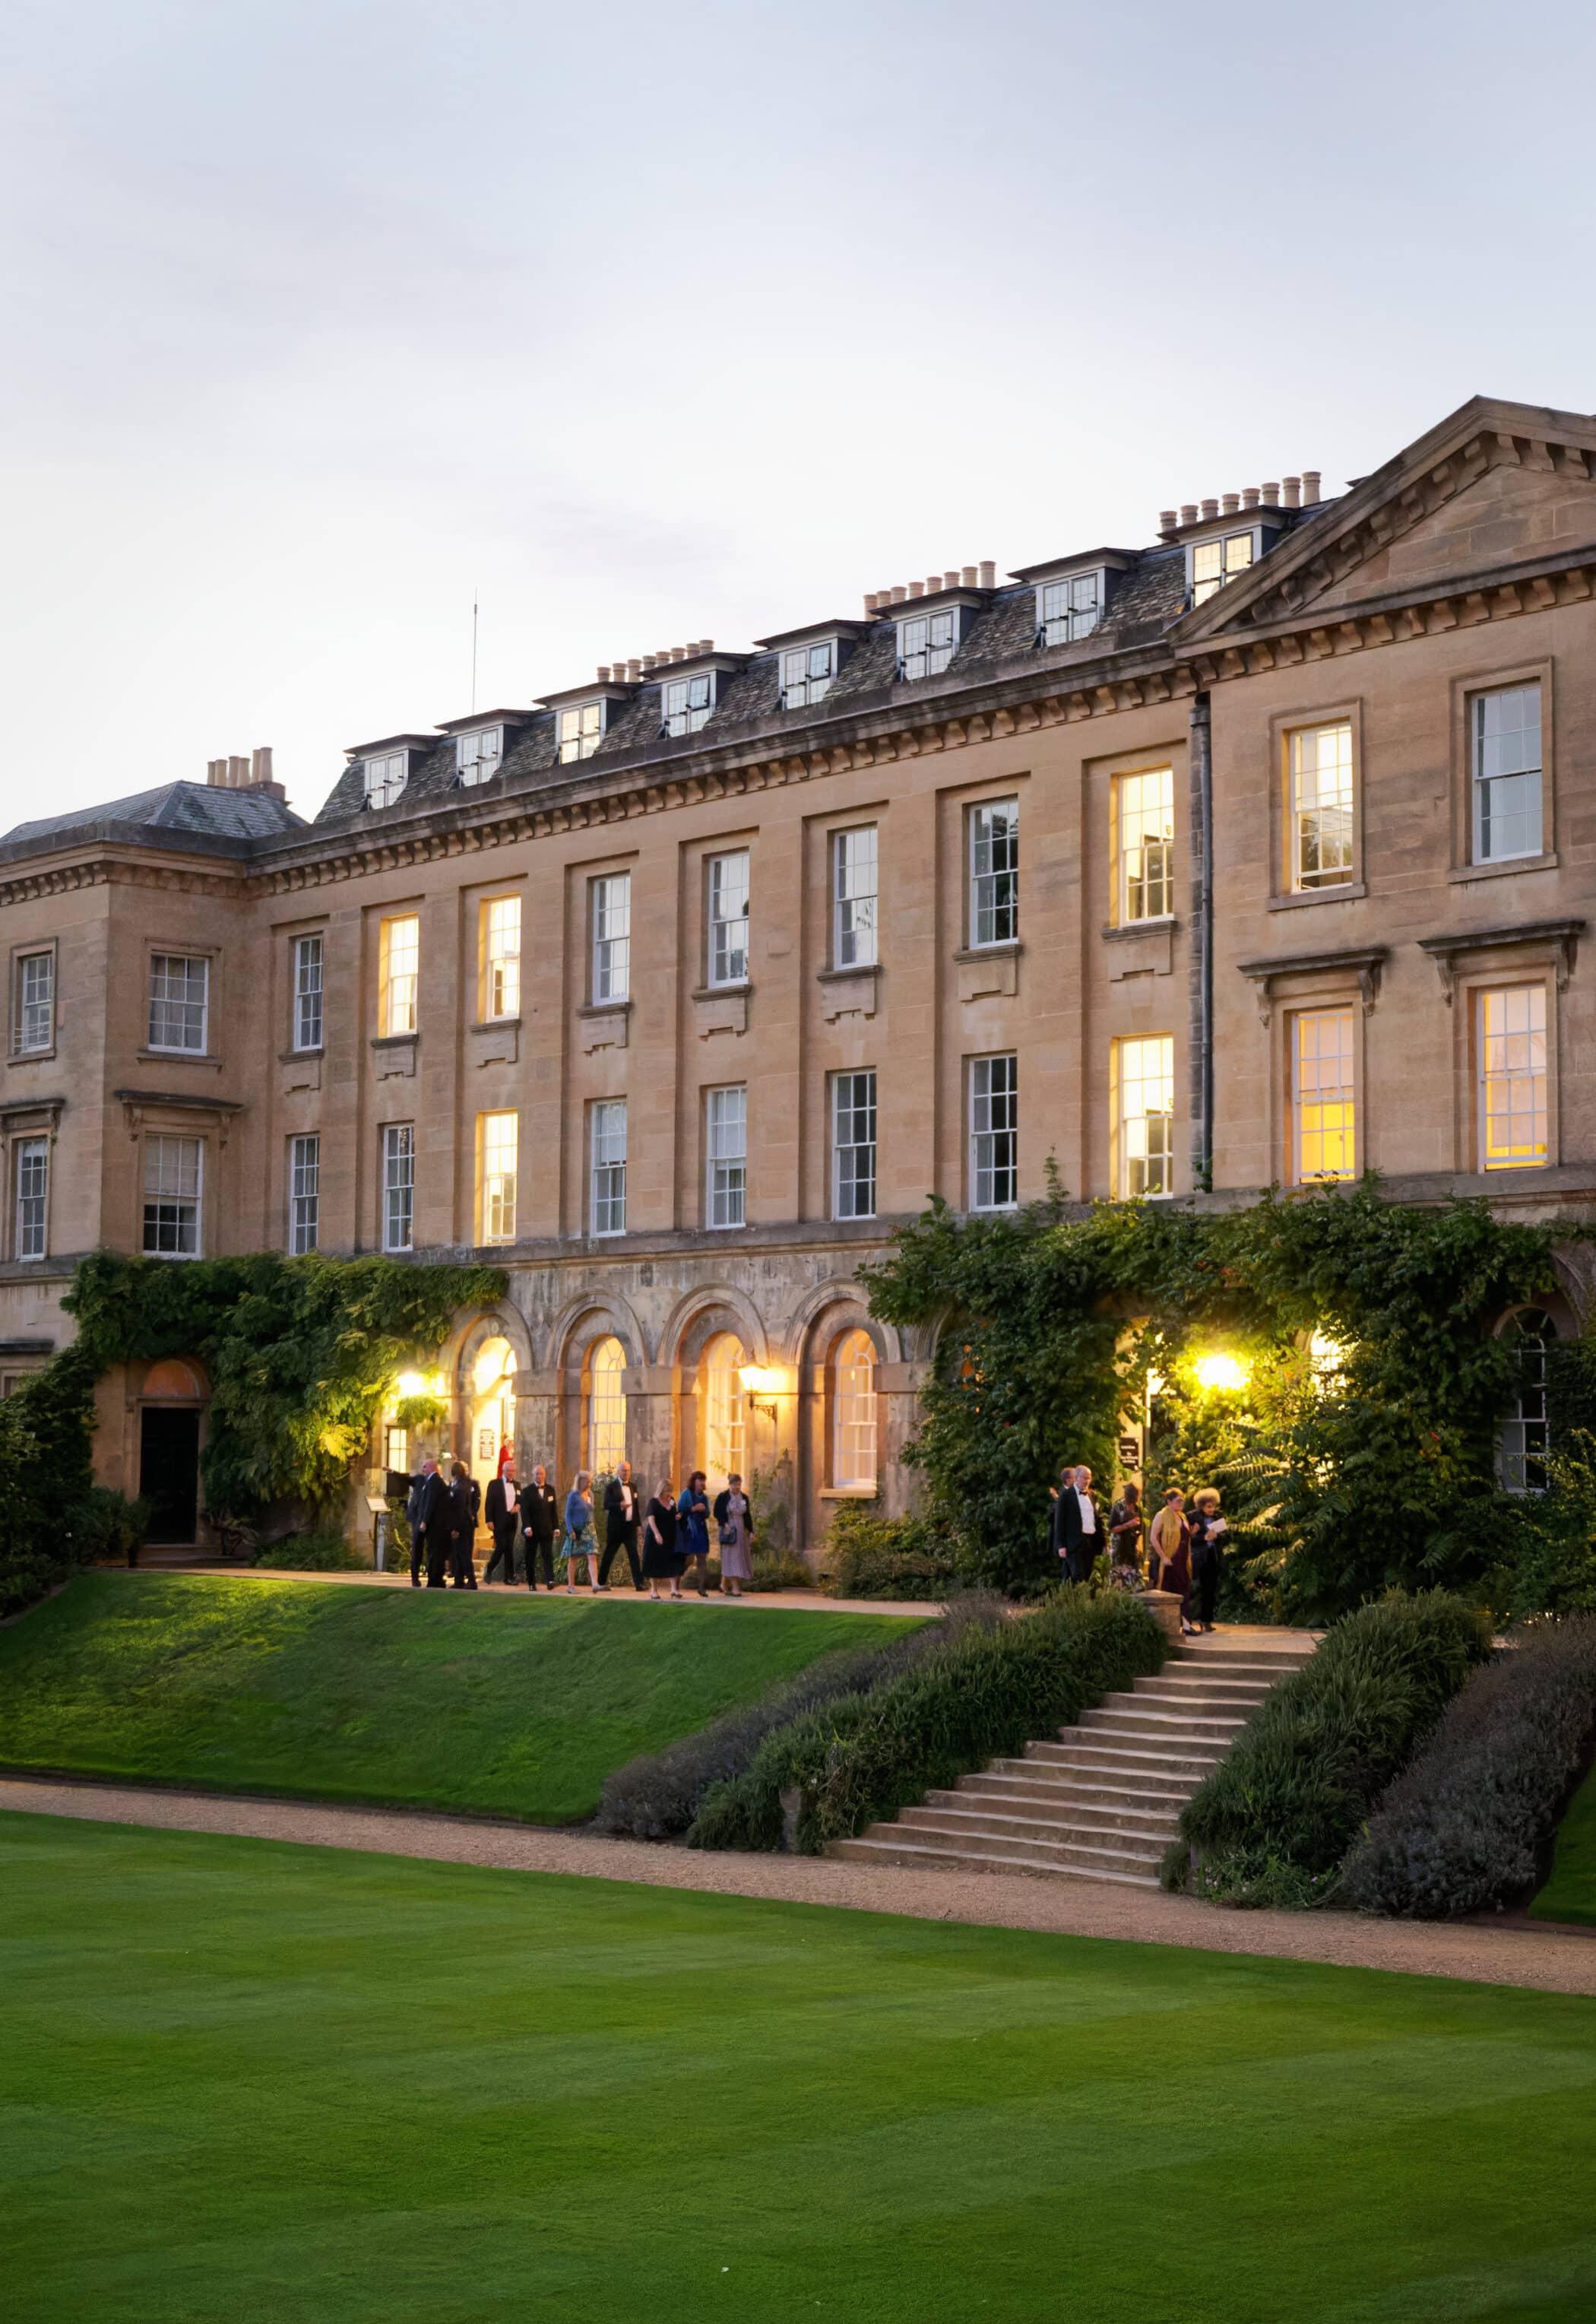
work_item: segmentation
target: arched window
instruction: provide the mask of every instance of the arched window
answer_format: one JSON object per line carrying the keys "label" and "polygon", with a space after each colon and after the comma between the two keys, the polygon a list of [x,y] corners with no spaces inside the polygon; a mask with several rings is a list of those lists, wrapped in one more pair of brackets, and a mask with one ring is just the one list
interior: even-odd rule
{"label": "arched window", "polygon": [[1546,1461],[1549,1447],[1547,1397],[1547,1350],[1558,1334],[1552,1318],[1538,1307],[1518,1310],[1504,1326],[1504,1335],[1515,1347],[1518,1375],[1516,1397],[1502,1425],[1499,1443],[1499,1477],[1503,1489],[1513,1493],[1541,1493],[1547,1489]]}
{"label": "arched window", "polygon": [[719,1490],[730,1473],[745,1474],[745,1399],[738,1372],[749,1360],[741,1342],[734,1333],[717,1334],[706,1346],[702,1359],[704,1388],[702,1465],[705,1471],[711,1491]]}
{"label": "arched window", "polygon": [[626,1365],[625,1352],[619,1340],[609,1335],[593,1344],[589,1355],[588,1465],[594,1474],[612,1474],[626,1453],[626,1399],[622,1385]]}
{"label": "arched window", "polygon": [[833,1362],[831,1469],[834,1487],[875,1489],[877,1479],[877,1434],[876,1380],[876,1351],[868,1333],[859,1327],[848,1332],[837,1344]]}

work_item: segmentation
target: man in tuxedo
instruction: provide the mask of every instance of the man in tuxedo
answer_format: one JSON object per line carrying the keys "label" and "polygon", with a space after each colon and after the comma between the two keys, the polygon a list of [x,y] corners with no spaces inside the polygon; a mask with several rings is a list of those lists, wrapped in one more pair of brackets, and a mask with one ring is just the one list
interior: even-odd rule
{"label": "man in tuxedo", "polygon": [[409,1545],[410,1584],[413,1588],[420,1586],[421,1569],[425,1554],[425,1535],[420,1514],[427,1480],[427,1463],[411,1477],[405,1511],[406,1520],[410,1537]]}
{"label": "man in tuxedo", "polygon": [[1084,1583],[1089,1577],[1104,1540],[1102,1520],[1096,1497],[1091,1489],[1092,1471],[1084,1465],[1060,1471],[1059,1489],[1053,1514],[1052,1536],[1054,1547],[1064,1561],[1065,1579]]}
{"label": "man in tuxedo", "polygon": [[537,1565],[541,1563],[546,1586],[553,1592],[553,1553],[555,1537],[559,1523],[558,1499],[545,1465],[536,1465],[530,1481],[520,1490],[519,1504],[524,1543],[526,1580],[528,1589],[536,1591]]}
{"label": "man in tuxedo", "polygon": [[494,1547],[483,1577],[484,1583],[491,1583],[502,1563],[502,1579],[507,1584],[514,1582],[515,1541],[518,1522],[519,1489],[514,1472],[513,1459],[507,1459],[499,1473],[489,1482],[483,1504],[484,1516],[492,1533]]}
{"label": "man in tuxedo", "polygon": [[449,1489],[436,1460],[430,1458],[423,1462],[422,1480],[417,1503],[417,1533],[427,1545],[427,1587],[442,1589],[446,1583],[446,1569],[453,1550],[455,1518]]}
{"label": "man in tuxedo", "polygon": [[637,1494],[632,1484],[630,1465],[622,1460],[605,1487],[606,1545],[600,1563],[599,1584],[601,1589],[608,1589],[610,1569],[619,1550],[624,1549],[635,1590],[641,1591],[643,1584],[637,1550],[639,1518]]}

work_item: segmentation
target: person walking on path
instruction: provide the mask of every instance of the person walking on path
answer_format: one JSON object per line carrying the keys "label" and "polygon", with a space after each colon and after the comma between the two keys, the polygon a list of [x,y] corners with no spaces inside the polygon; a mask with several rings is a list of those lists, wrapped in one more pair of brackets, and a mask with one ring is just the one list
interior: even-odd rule
{"label": "person walking on path", "polygon": [[1228,1532],[1227,1522],[1220,1513],[1220,1495],[1214,1489],[1203,1489],[1194,1496],[1192,1518],[1189,1523],[1190,1563],[1197,1597],[1199,1628],[1212,1634],[1217,1592],[1225,1563],[1225,1538]]}
{"label": "person walking on path", "polygon": [[513,1460],[509,1462],[489,1484],[483,1504],[486,1518],[492,1533],[494,1547],[483,1577],[484,1583],[492,1583],[496,1570],[502,1564],[504,1583],[512,1585],[515,1580],[515,1545],[518,1524],[519,1489],[515,1476]]}
{"label": "person walking on path", "polygon": [[680,1578],[686,1562],[677,1548],[677,1514],[669,1477],[661,1480],[657,1493],[649,1501],[643,1528],[642,1544],[642,1571],[649,1584],[648,1596],[659,1603],[658,1580],[670,1580],[670,1598],[681,1600]]}
{"label": "person walking on path", "polygon": [[520,1493],[520,1511],[524,1542],[526,1582],[530,1591],[537,1588],[537,1568],[541,1564],[545,1583],[552,1594],[554,1588],[554,1542],[558,1525],[558,1499],[545,1466],[539,1462],[534,1469],[531,1480]]}
{"label": "person walking on path", "polygon": [[1124,1480],[1119,1496],[1111,1506],[1108,1526],[1110,1550],[1110,1580],[1116,1587],[1133,1589],[1140,1584],[1142,1543],[1143,1522],[1139,1487],[1133,1480]]}
{"label": "person walking on path", "polygon": [[641,1591],[642,1582],[637,1549],[639,1521],[638,1496],[633,1485],[630,1464],[622,1460],[604,1488],[606,1540],[599,1572],[600,1587],[610,1588],[609,1574],[618,1550],[624,1550],[635,1590]]}
{"label": "person walking on path", "polygon": [[452,1463],[449,1493],[452,1507],[454,1587],[475,1591],[478,1586],[474,1563],[474,1545],[480,1489],[463,1462],[457,1460]]}
{"label": "person walking on path", "polygon": [[707,1598],[707,1563],[709,1550],[710,1506],[707,1496],[707,1480],[703,1471],[693,1471],[677,1502],[677,1547],[686,1559],[696,1563],[695,1588],[702,1600]]}
{"label": "person walking on path", "polygon": [[1172,1487],[1165,1491],[1164,1506],[1153,1518],[1149,1539],[1157,1563],[1156,1586],[1162,1591],[1179,1595],[1179,1600],[1182,1635],[1197,1636],[1196,1627],[1191,1621],[1191,1585],[1188,1525],[1183,1513],[1184,1497],[1179,1489]]}
{"label": "person walking on path", "polygon": [[410,1586],[419,1587],[425,1552],[425,1534],[421,1519],[421,1509],[428,1468],[436,1469],[436,1463],[425,1463],[411,1478],[405,1510],[406,1522],[409,1532],[409,1555]]}
{"label": "person walking on path", "polygon": [[427,1586],[431,1589],[445,1586],[447,1564],[453,1545],[454,1516],[449,1487],[436,1461],[429,1458],[423,1464],[423,1482],[417,1503],[417,1522],[427,1547]]}
{"label": "person walking on path", "polygon": [[737,1600],[742,1597],[741,1582],[752,1581],[750,1552],[754,1536],[751,1508],[738,1472],[729,1475],[727,1487],[714,1500],[713,1515],[718,1532],[722,1592]]}
{"label": "person walking on path", "polygon": [[561,1550],[566,1567],[565,1594],[573,1594],[573,1577],[578,1563],[585,1561],[593,1594],[599,1594],[599,1562],[594,1528],[590,1472],[580,1471],[567,1498],[564,1509],[564,1540]]}
{"label": "person walking on path", "polygon": [[1102,1520],[1096,1497],[1090,1489],[1092,1471],[1083,1465],[1061,1472],[1059,1489],[1052,1517],[1053,1545],[1065,1563],[1065,1579],[1080,1584],[1088,1580],[1103,1542]]}

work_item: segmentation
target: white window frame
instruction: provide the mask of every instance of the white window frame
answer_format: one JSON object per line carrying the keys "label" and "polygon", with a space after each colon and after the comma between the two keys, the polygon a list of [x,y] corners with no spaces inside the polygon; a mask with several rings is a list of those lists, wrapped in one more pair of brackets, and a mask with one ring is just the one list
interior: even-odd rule
{"label": "white window frame", "polygon": [[595,1005],[618,1004],[629,1000],[630,895],[631,872],[622,872],[595,877],[591,885],[592,964],[591,975],[592,1001]]}
{"label": "white window frame", "polygon": [[876,1072],[873,1067],[836,1073],[832,1077],[830,1114],[832,1216],[837,1219],[873,1218],[876,1215],[878,1113]]}
{"label": "white window frame", "polygon": [[415,1246],[416,1133],[413,1122],[383,1124],[381,1131],[381,1180],[382,1248],[386,1253],[398,1254],[412,1251]]}
{"label": "white window frame", "polygon": [[[1172,917],[1174,899],[1174,785],[1172,766],[1130,770],[1114,778],[1116,917],[1119,925],[1127,927]],[[1150,807],[1145,803],[1148,786],[1158,784],[1156,801]]]}
{"label": "white window frame", "polygon": [[900,681],[910,681],[941,674],[949,668],[962,641],[962,609],[957,606],[905,615],[897,622],[897,674]]}
{"label": "white window frame", "polygon": [[[151,952],[149,985],[148,1049],[164,1054],[202,1056],[208,1054],[208,1026],[211,961],[207,955],[161,952]],[[186,972],[179,989],[174,989],[171,970],[179,966]],[[158,1033],[180,1029],[183,1038],[158,1038]],[[197,996],[196,1000],[194,972],[197,971]]]}
{"label": "white window frame", "polygon": [[295,936],[292,947],[293,1003],[292,1049],[297,1052],[319,1051],[324,1044],[325,1019],[325,945],[320,932]]}
{"label": "white window frame", "polygon": [[835,681],[839,666],[839,640],[832,638],[784,650],[780,656],[781,707],[784,710],[814,706],[822,701]]}
{"label": "white window frame", "polygon": [[716,1231],[742,1228],[747,1222],[748,1087],[741,1084],[711,1088],[705,1093],[706,1226]]}
{"label": "white window frame", "polygon": [[395,804],[408,785],[409,752],[402,751],[381,753],[362,761],[363,806],[369,810],[380,809]]}
{"label": "white window frame", "polygon": [[972,1211],[1009,1211],[1018,1205],[1018,1088],[1017,1053],[1008,1052],[970,1059],[968,1065],[969,1153],[969,1206]]}
{"label": "white window frame", "polygon": [[838,969],[875,966],[878,960],[879,827],[873,824],[850,827],[832,834],[832,966]]}
{"label": "white window frame", "polygon": [[1038,647],[1048,647],[1071,642],[1090,634],[1100,624],[1105,608],[1105,571],[1101,567],[1062,576],[1038,585],[1036,595]]}
{"label": "white window frame", "polygon": [[484,1022],[518,1019],[521,1011],[519,982],[522,909],[521,898],[517,894],[485,899],[482,905],[482,1001]]}
{"label": "white window frame", "polygon": [[[749,952],[751,880],[750,851],[743,847],[711,856],[708,864],[708,904],[709,931],[707,980],[711,987],[740,986],[749,982]],[[740,908],[728,910],[729,904]]]}
{"label": "white window frame", "polygon": [[[1290,1116],[1290,1181],[1299,1185],[1341,1183],[1355,1179],[1359,1170],[1360,1132],[1357,1081],[1357,1028],[1355,1003],[1330,1001],[1317,1006],[1307,1005],[1289,1014],[1286,1022],[1289,1071]],[[1333,1085],[1316,1077],[1310,1089],[1305,1082],[1305,1063],[1317,1067],[1330,1054],[1320,1047],[1311,1060],[1305,1060],[1303,1037],[1306,1026],[1335,1019],[1346,1029],[1345,1046],[1335,1053],[1344,1057],[1346,1078],[1334,1086],[1343,1093],[1337,1098],[1324,1095]],[[1330,1131],[1321,1127],[1311,1133],[1321,1139],[1336,1135],[1344,1139],[1351,1151],[1344,1168],[1306,1170],[1305,1119],[1311,1107],[1338,1104],[1345,1107],[1347,1120]]]}
{"label": "white window frame", "polygon": [[600,747],[607,728],[608,697],[601,697],[596,700],[561,708],[556,714],[559,762],[564,764],[577,763],[592,756]]}
{"label": "white window frame", "polygon": [[1121,1200],[1169,1198],[1174,1192],[1174,1044],[1171,1033],[1120,1038],[1112,1049],[1115,1143],[1115,1195]]}
{"label": "white window frame", "polygon": [[831,1361],[831,1485],[840,1491],[873,1492],[878,1485],[879,1467],[877,1371],[880,1359],[869,1333],[859,1325],[846,1332],[836,1344]]}
{"label": "white window frame", "polygon": [[461,788],[477,787],[493,779],[500,771],[504,755],[504,730],[502,725],[491,725],[456,735],[456,780]]}
{"label": "white window frame", "polygon": [[1536,1495],[1547,1490],[1546,1459],[1552,1448],[1547,1395],[1547,1349],[1560,1337],[1554,1319],[1538,1306],[1521,1309],[1509,1319],[1503,1334],[1510,1333],[1515,1342],[1519,1378],[1512,1406],[1501,1422],[1498,1441],[1497,1471],[1502,1490],[1518,1495]]}
{"label": "white window frame", "polygon": [[[1205,603],[1225,586],[1252,567],[1256,560],[1256,545],[1253,531],[1248,529],[1192,545],[1191,602],[1194,608]],[[1201,570],[1205,558],[1213,558],[1212,570]]]}
{"label": "white window frame", "polygon": [[[419,948],[420,921],[417,912],[395,914],[381,920],[379,937],[381,985],[380,1011],[381,1036],[386,1038],[413,1037],[418,1027]],[[395,967],[395,931],[401,929],[415,932],[407,936],[399,955],[403,964]]]}
{"label": "white window frame", "polygon": [[48,1255],[49,1203],[50,1164],[50,1141],[48,1135],[29,1134],[14,1140],[12,1159],[14,1211],[13,1259],[22,1263],[42,1259]]}
{"label": "white window frame", "polygon": [[518,1157],[518,1112],[514,1109],[500,1108],[485,1111],[479,1118],[480,1233],[483,1244],[510,1243],[516,1240]]}
{"label": "white window frame", "polygon": [[[1478,690],[1469,696],[1472,860],[1477,862],[1499,862],[1538,857],[1546,852],[1545,698],[1539,679],[1531,679],[1519,684]],[[1524,760],[1525,764],[1491,774],[1485,771],[1492,743],[1502,746],[1507,733],[1488,733],[1489,706],[1531,695],[1536,702],[1534,764],[1527,747],[1513,755]],[[1490,813],[1491,797],[1500,784],[1524,783],[1527,805],[1495,817]],[[1532,836],[1525,845],[1491,845],[1493,823],[1532,824]],[[1526,736],[1530,732],[1527,723],[1507,732]]]}
{"label": "white window frame", "polygon": [[590,1111],[590,1185],[589,1232],[595,1238],[613,1238],[626,1232],[628,1128],[627,1101],[623,1098],[594,1101]]}
{"label": "white window frame", "polygon": [[[141,1157],[142,1220],[141,1246],[144,1255],[178,1260],[204,1255],[203,1217],[206,1153],[204,1139],[175,1133],[148,1133]],[[151,1188],[151,1159],[157,1159],[156,1187]],[[170,1173],[179,1183],[170,1185],[160,1184]],[[187,1184],[188,1161],[192,1161],[192,1186]],[[174,1239],[163,1246],[163,1239],[169,1232]]]}
{"label": "white window frame", "polygon": [[623,1385],[627,1369],[624,1346],[613,1334],[606,1334],[592,1344],[588,1356],[589,1386],[586,1464],[593,1477],[613,1474],[626,1457],[627,1399]]}
{"label": "white window frame", "polygon": [[[1549,1008],[1546,982],[1531,982],[1477,988],[1472,994],[1478,1167],[1486,1172],[1546,1167],[1550,1157]],[[1504,1119],[1510,1124],[1508,1143],[1493,1159],[1491,1125]],[[1530,1137],[1520,1144],[1512,1134],[1511,1126],[1528,1121]],[[1502,1021],[1492,1027],[1493,1004]]]}
{"label": "white window frame", "polygon": [[[1347,885],[1355,878],[1357,809],[1357,764],[1352,719],[1342,717],[1291,727],[1287,735],[1288,804],[1290,892],[1313,895]],[[1335,762],[1327,768],[1322,759],[1323,738],[1339,737]],[[1310,737],[1314,742],[1314,763],[1307,765],[1305,750]],[[1325,788],[1327,777],[1333,788],[1327,804]],[[1312,804],[1307,803],[1307,791],[1311,783]]]}
{"label": "white window frame", "polygon": [[746,1446],[746,1405],[739,1374],[750,1359],[737,1333],[727,1332],[714,1334],[703,1353],[704,1410],[702,1465],[712,1492],[734,1472],[747,1478]]}
{"label": "white window frame", "polygon": [[717,706],[718,673],[712,670],[665,678],[661,686],[662,735],[675,739],[699,731],[708,723]]}
{"label": "white window frame", "polygon": [[[969,810],[968,822],[968,943],[970,949],[982,949],[1019,940],[1019,798],[1015,797],[979,802]],[[1008,817],[1006,829],[999,828],[998,817]]]}
{"label": "white window frame", "polygon": [[13,1054],[20,1057],[47,1052],[54,1046],[55,953],[52,946],[19,954],[15,960],[15,1001],[13,1028]]}
{"label": "white window frame", "polygon": [[290,1256],[303,1256],[319,1249],[319,1191],[320,1133],[296,1134],[289,1142],[289,1249]]}

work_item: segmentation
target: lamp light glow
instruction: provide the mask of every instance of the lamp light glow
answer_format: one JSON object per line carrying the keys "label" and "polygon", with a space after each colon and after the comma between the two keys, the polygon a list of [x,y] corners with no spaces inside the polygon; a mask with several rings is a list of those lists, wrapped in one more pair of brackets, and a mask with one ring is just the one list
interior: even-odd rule
{"label": "lamp light glow", "polygon": [[427,1383],[422,1375],[415,1371],[408,1371],[399,1376],[397,1386],[399,1395],[408,1397],[419,1396],[427,1392]]}
{"label": "lamp light glow", "polygon": [[1196,1367],[1196,1376],[1200,1386],[1206,1391],[1236,1391],[1245,1387],[1249,1376],[1247,1369],[1235,1355],[1224,1351],[1212,1351],[1198,1358]]}
{"label": "lamp light glow", "polygon": [[752,1397],[770,1397],[777,1393],[783,1386],[782,1375],[775,1370],[755,1365],[747,1365],[739,1369],[738,1376],[739,1381],[746,1393]]}

